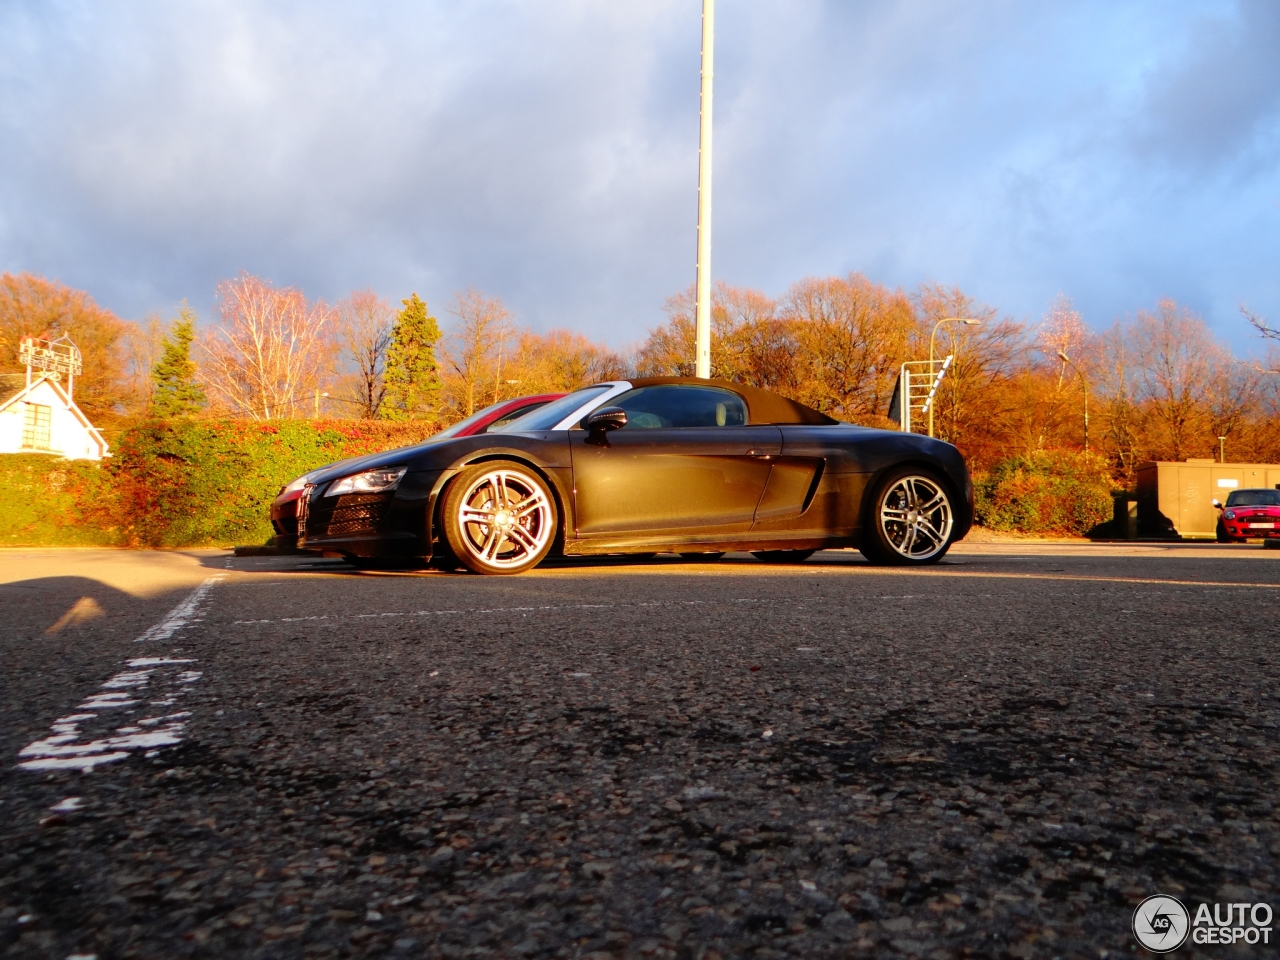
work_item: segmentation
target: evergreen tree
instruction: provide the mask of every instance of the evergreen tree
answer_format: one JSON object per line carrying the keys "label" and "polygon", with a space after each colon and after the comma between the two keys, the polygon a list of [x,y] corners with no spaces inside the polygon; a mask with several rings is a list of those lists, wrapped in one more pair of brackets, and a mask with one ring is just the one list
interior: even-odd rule
{"label": "evergreen tree", "polygon": [[153,367],[151,373],[153,388],[150,410],[151,416],[162,418],[191,416],[206,404],[205,390],[196,379],[196,367],[190,356],[190,347],[195,334],[195,313],[184,302],[178,319],[173,322],[169,334],[164,337],[162,354]]}
{"label": "evergreen tree", "polygon": [[382,418],[390,420],[407,420],[430,416],[437,410],[441,385],[435,349],[441,335],[436,319],[428,314],[426,303],[415,293],[402,302],[405,308],[398,313],[392,333],[392,341],[387,351],[384,378],[385,394],[380,410]]}

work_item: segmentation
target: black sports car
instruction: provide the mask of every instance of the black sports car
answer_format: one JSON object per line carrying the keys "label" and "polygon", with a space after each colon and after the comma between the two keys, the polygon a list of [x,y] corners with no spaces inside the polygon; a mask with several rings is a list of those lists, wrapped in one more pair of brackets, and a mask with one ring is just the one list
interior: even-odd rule
{"label": "black sports car", "polygon": [[419,559],[487,574],[519,574],[551,554],[586,555],[667,552],[713,557],[729,550],[748,550],[767,562],[800,562],[820,548],[856,547],[873,563],[909,565],[937,562],[972,523],[972,486],[964,460],[954,446],[925,436],[851,426],[768,391],[723,381],[686,378],[651,378],[603,383],[576,391],[484,435],[420,443],[314,473],[299,502],[300,546],[348,557],[355,562]]}

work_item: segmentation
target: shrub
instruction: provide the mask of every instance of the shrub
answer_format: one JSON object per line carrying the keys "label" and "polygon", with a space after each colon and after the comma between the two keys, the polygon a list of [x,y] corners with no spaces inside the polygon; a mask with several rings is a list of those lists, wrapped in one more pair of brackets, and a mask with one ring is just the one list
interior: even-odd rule
{"label": "shrub", "polygon": [[13,546],[51,545],[109,546],[123,543],[126,535],[119,522],[120,510],[112,475],[94,461],[68,461],[45,454],[7,454],[0,457],[0,493],[5,507],[0,512],[0,545]]}
{"label": "shrub", "polygon": [[1080,535],[1112,517],[1112,481],[1106,460],[1097,454],[1053,449],[1003,460],[986,473],[975,476],[975,511],[977,523],[992,529],[1058,535]]}
{"label": "shrub", "polygon": [[326,463],[418,442],[436,431],[438,425],[421,421],[399,424],[359,421],[284,420],[280,421],[189,420],[148,422],[125,431],[117,438],[111,468],[124,514],[125,538],[130,545],[175,547],[263,542],[272,536],[268,505],[285,482]]}

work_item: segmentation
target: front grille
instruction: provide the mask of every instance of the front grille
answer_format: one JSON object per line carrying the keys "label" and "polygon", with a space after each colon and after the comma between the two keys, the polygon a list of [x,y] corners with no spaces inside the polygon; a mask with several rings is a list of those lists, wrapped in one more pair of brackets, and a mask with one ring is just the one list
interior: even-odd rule
{"label": "front grille", "polygon": [[389,496],[377,494],[339,496],[325,529],[328,536],[338,536],[374,530],[385,516],[389,502]]}

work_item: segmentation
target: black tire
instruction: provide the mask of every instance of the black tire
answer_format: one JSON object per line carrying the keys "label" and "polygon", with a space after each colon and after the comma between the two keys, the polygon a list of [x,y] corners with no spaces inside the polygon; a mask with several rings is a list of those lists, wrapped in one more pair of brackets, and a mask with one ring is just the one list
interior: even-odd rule
{"label": "black tire", "polygon": [[1216,526],[1215,534],[1217,542],[1222,543],[1236,543],[1243,542],[1241,538],[1231,537],[1227,532],[1224,523],[1219,519]]}
{"label": "black tire", "polygon": [[803,562],[813,555],[816,551],[812,549],[805,550],[770,550],[753,552],[753,556],[763,562],[771,564],[798,564]]}
{"label": "black tire", "polygon": [[465,467],[451,483],[443,498],[441,517],[442,531],[450,552],[466,568],[476,573],[494,575],[512,575],[530,570],[543,560],[552,548],[558,527],[557,503],[547,482],[532,469],[512,461],[491,461]]}
{"label": "black tire", "polygon": [[871,562],[878,565],[919,566],[937,563],[947,552],[955,536],[955,496],[949,484],[928,468],[906,467],[891,471],[877,484],[868,502],[860,551]]}
{"label": "black tire", "polygon": [[717,561],[724,557],[725,552],[700,552],[693,551],[689,552],[680,552],[680,556],[686,560],[694,562],[712,562]]}

